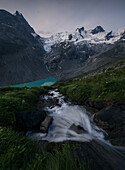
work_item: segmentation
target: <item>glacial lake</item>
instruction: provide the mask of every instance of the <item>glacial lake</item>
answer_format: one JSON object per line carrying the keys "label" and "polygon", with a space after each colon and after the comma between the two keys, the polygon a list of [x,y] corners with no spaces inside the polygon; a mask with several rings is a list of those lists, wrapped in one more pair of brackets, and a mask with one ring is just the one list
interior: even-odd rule
{"label": "glacial lake", "polygon": [[28,87],[32,87],[45,86],[50,86],[54,84],[57,80],[57,79],[53,77],[49,77],[49,78],[37,80],[38,81],[34,81],[26,83],[14,85],[11,85],[11,87],[26,87],[24,86]]}

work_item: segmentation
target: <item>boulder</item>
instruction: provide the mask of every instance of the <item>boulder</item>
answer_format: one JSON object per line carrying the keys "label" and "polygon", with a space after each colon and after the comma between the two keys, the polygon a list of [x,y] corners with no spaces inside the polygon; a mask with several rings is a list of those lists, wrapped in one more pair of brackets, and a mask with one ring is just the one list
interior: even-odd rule
{"label": "boulder", "polygon": [[72,124],[69,128],[69,130],[71,130],[77,133],[77,134],[81,134],[86,132],[85,131],[84,128],[79,125]]}
{"label": "boulder", "polygon": [[47,133],[50,125],[51,125],[53,118],[51,116],[47,116],[44,121],[43,120],[40,126],[40,128],[41,132],[46,133]]}
{"label": "boulder", "polygon": [[38,112],[40,111],[24,111],[22,112],[17,112],[15,115],[16,119],[16,123],[19,128],[23,128],[28,130],[33,129],[37,129],[40,125],[41,121],[42,121],[44,120],[46,116],[46,112],[44,111]]}
{"label": "boulder", "polygon": [[125,103],[118,103],[114,104],[110,106],[104,108],[95,114],[94,120],[97,125],[101,127],[108,132],[110,142],[114,145],[118,145],[125,146]]}
{"label": "boulder", "polygon": [[106,122],[110,124],[115,124],[113,123],[121,124],[121,122],[125,121],[125,105],[123,104],[119,105],[121,104],[113,104],[113,105],[103,108],[103,109],[96,113],[95,117],[100,120]]}

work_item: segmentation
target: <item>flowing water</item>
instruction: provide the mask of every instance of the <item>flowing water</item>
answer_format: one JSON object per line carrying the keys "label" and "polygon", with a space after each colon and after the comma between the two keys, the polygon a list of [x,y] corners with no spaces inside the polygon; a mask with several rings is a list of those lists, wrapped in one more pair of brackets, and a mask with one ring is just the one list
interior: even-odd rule
{"label": "flowing water", "polygon": [[[105,138],[108,134],[103,130],[96,126],[94,122],[93,121],[93,116],[82,107],[77,105],[75,105],[68,101],[65,101],[65,97],[56,90],[51,90],[48,95],[46,95],[42,97],[43,101],[45,101],[45,105],[44,110],[48,112],[48,116],[49,115],[53,117],[53,121],[49,129],[47,134],[36,132],[31,131],[27,132],[27,135],[31,138],[37,140],[46,140],[50,142],[74,141],[78,142],[82,142],[82,146],[86,155],[85,157],[87,157],[90,151],[89,160],[92,155],[95,155],[91,158],[97,166],[95,166],[94,170],[97,169],[101,168],[107,170],[113,169],[114,170],[125,170],[125,147],[120,147],[112,146],[109,141],[108,142]],[[69,128],[74,124],[78,127],[78,125],[84,129],[84,133],[79,134]],[[53,101],[54,100],[59,101],[54,105],[52,101]],[[94,167],[94,165],[91,166]],[[79,155],[79,150],[78,153]],[[103,168],[101,167],[104,166]]]}
{"label": "flowing water", "polygon": [[[72,103],[64,101],[64,96],[59,93],[59,92],[55,90],[56,91],[50,91],[49,94],[44,96],[43,99],[47,101],[50,99],[54,99],[54,98],[58,99],[58,105],[48,107],[48,106],[44,108],[49,114],[49,115],[53,117],[53,121],[51,126],[50,126],[48,134],[36,133],[28,132],[28,135],[33,138],[37,138],[38,140],[43,139],[41,140],[46,140],[50,142],[59,142],[69,140],[78,141],[87,142],[93,139],[97,139],[102,140],[105,142],[109,142],[105,140],[105,138],[106,132],[99,128],[94,124],[92,115],[88,112],[84,108],[77,105],[72,105]],[[80,125],[85,131],[85,133],[79,134],[78,134],[72,130],[70,130],[70,128],[74,123],[76,126]]]}

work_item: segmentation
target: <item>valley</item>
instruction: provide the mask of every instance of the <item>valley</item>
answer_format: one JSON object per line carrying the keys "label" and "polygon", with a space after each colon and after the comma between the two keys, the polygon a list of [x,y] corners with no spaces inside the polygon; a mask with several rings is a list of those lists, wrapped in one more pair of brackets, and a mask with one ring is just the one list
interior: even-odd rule
{"label": "valley", "polygon": [[0,170],[55,170],[119,170],[125,170],[125,27],[115,32],[111,31],[106,31],[103,27],[99,25],[92,29],[87,29],[83,26],[73,31],[68,31],[57,33],[47,38],[39,36],[29,24],[21,13],[17,11],[13,14],[7,11],[1,9],[0,12]]}

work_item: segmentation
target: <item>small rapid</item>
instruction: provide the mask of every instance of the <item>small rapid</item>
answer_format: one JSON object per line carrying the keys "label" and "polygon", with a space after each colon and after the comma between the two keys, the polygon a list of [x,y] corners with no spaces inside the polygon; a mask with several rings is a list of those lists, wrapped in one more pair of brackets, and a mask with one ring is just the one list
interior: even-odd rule
{"label": "small rapid", "polygon": [[[65,97],[56,90],[53,90],[49,91],[48,95],[43,96],[43,100],[46,100],[46,102],[51,99],[56,99],[58,100],[58,104],[52,107],[51,104],[49,107],[47,106],[44,107],[44,110],[48,112],[48,115],[53,117],[53,120],[52,125],[51,125],[47,134],[45,134],[38,132],[39,133],[28,132],[27,135],[31,137],[33,139],[42,140],[46,140],[50,142],[60,142],[69,140],[74,141],[88,142],[92,140],[93,139],[98,139],[103,141],[104,142],[109,143],[109,142],[105,140],[106,132],[98,127],[97,127],[93,121],[93,117],[90,113],[86,111],[86,109],[81,106],[75,105],[68,101],[65,101]],[[79,134],[74,131],[71,129],[69,128],[74,124],[76,125],[74,126],[79,126],[83,128],[86,131],[83,133]]]}
{"label": "small rapid", "polygon": [[[125,147],[114,146],[110,144],[110,143],[106,138],[108,134],[103,130],[101,128],[97,127],[93,121],[93,117],[84,107],[80,106],[74,104],[68,100],[61,94],[56,90],[52,90],[46,95],[42,96],[42,100],[41,105],[43,101],[44,103],[44,109],[48,114],[49,116],[53,117],[53,121],[48,130],[48,133],[44,133],[33,131],[31,131],[27,132],[27,136],[34,140],[53,142],[73,141],[78,144],[75,150],[75,155],[80,159],[78,160],[82,161],[86,162],[89,167],[92,167],[89,169],[96,170],[125,170]],[[78,133],[74,129],[70,128],[75,124],[75,127],[79,127],[78,126],[82,128],[82,133]],[[57,102],[52,102],[55,101]]]}

